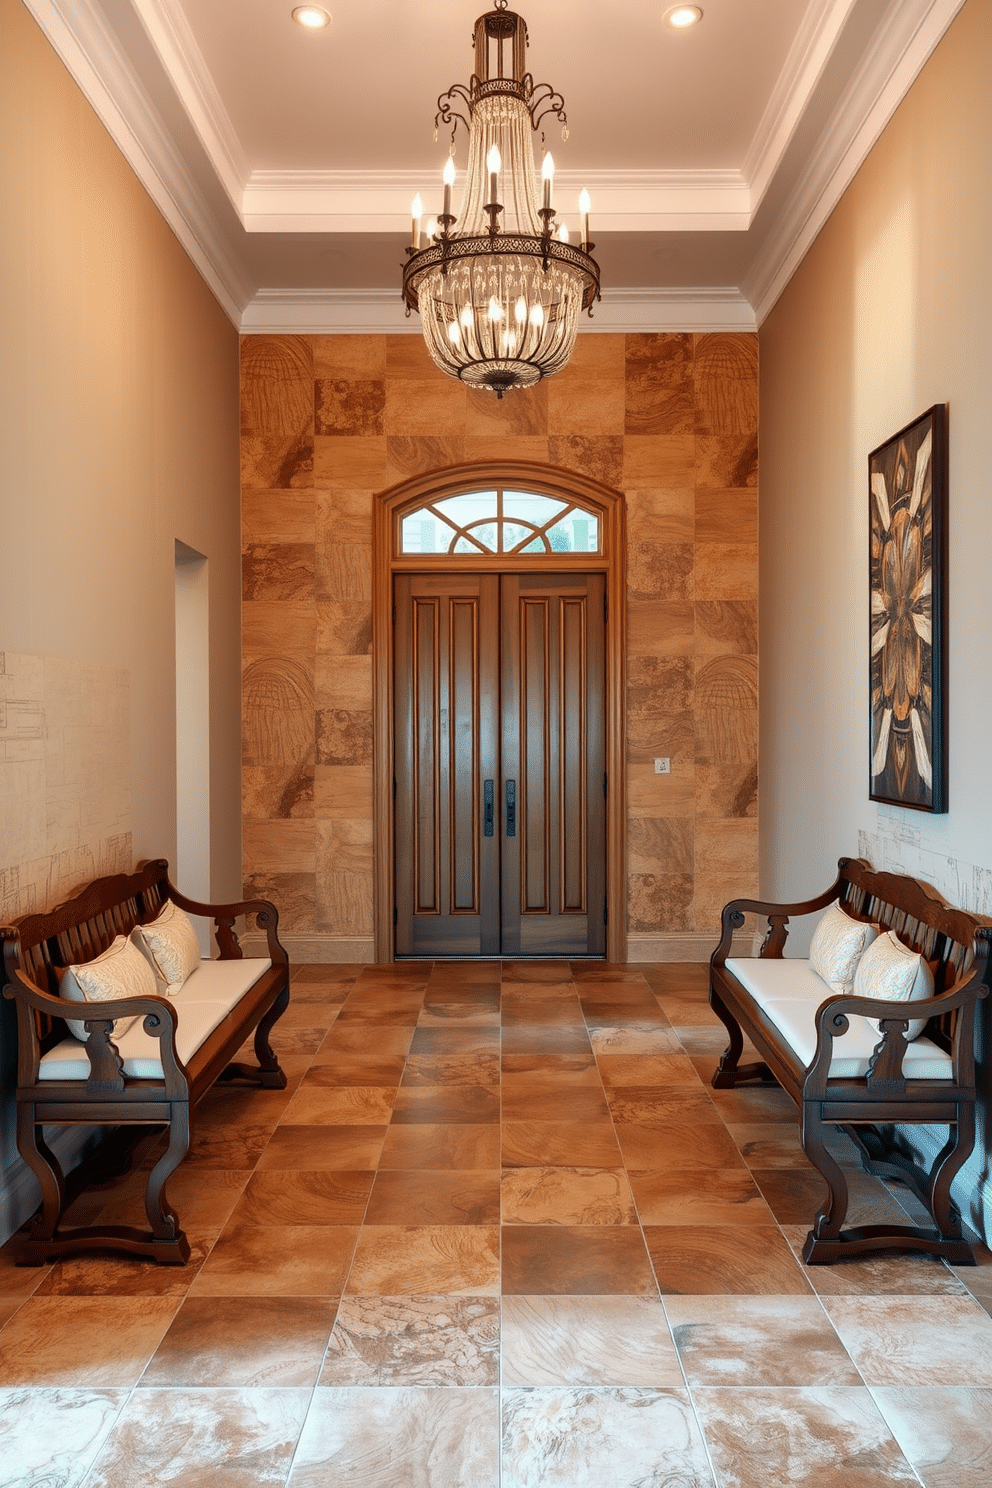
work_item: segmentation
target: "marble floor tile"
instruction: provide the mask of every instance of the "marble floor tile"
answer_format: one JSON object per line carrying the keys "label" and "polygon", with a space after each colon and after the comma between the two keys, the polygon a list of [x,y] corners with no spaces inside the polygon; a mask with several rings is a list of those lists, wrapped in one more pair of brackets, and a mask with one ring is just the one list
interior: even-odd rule
{"label": "marble floor tile", "polygon": [[878,1387],[871,1391],[875,1401],[906,1458],[915,1469],[926,1488],[986,1488],[992,1472],[992,1388],[942,1387],[928,1386]]}
{"label": "marble floor tile", "polygon": [[364,1221],[370,1225],[497,1225],[500,1221],[500,1186],[498,1173],[493,1170],[430,1170],[397,1169],[380,1171],[376,1176]]}
{"label": "marble floor tile", "polygon": [[505,1295],[502,1304],[502,1381],[505,1386],[544,1386],[555,1385],[681,1387],[685,1383],[664,1309],[656,1296],[541,1296]]}
{"label": "marble floor tile", "polygon": [[405,1061],[403,1055],[385,1055],[378,1057],[372,1055],[348,1054],[332,1050],[318,1050],[302,1082],[304,1088],[315,1086],[350,1086],[384,1088],[397,1088],[404,1073]]}
{"label": "marble floor tile", "polygon": [[335,1318],[337,1299],[315,1296],[299,1297],[193,1297],[185,1299],[141,1378],[139,1387],[304,1387],[315,1383]]}
{"label": "marble floor tile", "polygon": [[620,1169],[623,1163],[612,1124],[606,1120],[598,1122],[562,1122],[550,1121],[504,1122],[502,1129],[502,1167],[530,1167],[558,1165]]}
{"label": "marble floor tile", "polygon": [[338,1169],[347,1170],[373,1169],[377,1166],[387,1132],[388,1126],[288,1126],[277,1128],[258,1162],[257,1171]]}
{"label": "marble floor tile", "polygon": [[317,1388],[299,1442],[286,1488],[420,1488],[497,1488],[499,1477],[498,1427],[499,1393],[495,1387],[445,1388],[421,1387],[358,1387]]}
{"label": "marble floor tile", "polygon": [[135,1392],[121,1414],[86,1481],[86,1488],[136,1488],[136,1484],[174,1485],[178,1488],[208,1488],[222,1482],[226,1488],[282,1488],[286,1481],[298,1437],[305,1421],[311,1391],[303,1389],[201,1389],[194,1391],[156,1388]]}
{"label": "marble floor tile", "polygon": [[283,1127],[293,1125],[370,1126],[387,1123],[390,1118],[397,1087],[384,1088],[355,1086],[328,1087],[303,1085],[295,1093],[280,1122]]}
{"label": "marble floor tile", "polygon": [[436,1086],[404,1085],[397,1092],[391,1120],[393,1124],[475,1124],[498,1123],[500,1119],[500,1096],[498,1090],[480,1085],[449,1085]]}
{"label": "marble floor tile", "polygon": [[19,1388],[0,1389],[0,1461],[3,1465],[3,1482],[12,1488],[80,1488],[128,1397],[129,1390],[100,1390],[81,1388]]}
{"label": "marble floor tile", "polygon": [[189,1291],[194,1296],[268,1296],[337,1295],[343,1290],[359,1231],[358,1226],[248,1225],[231,1223],[222,1234]]}
{"label": "marble floor tile", "polygon": [[614,1027],[601,1027],[590,1032],[590,1042],[597,1057],[603,1055],[651,1055],[664,1056],[679,1052],[678,1045],[674,1042],[671,1028],[663,1027],[648,1032]]}
{"label": "marble floor tile", "polygon": [[504,1224],[631,1225],[638,1223],[627,1178],[622,1169],[563,1167],[513,1168],[503,1173],[501,1188],[502,1218]]}
{"label": "marble floor tile", "polygon": [[[940,1295],[967,1296],[968,1292],[963,1283],[941,1259],[924,1253],[892,1250],[866,1257],[839,1260],[830,1264],[804,1267],[805,1274],[815,1292],[822,1297],[837,1296]],[[796,1256],[800,1258],[809,1230],[809,1224],[799,1226],[781,1225],[781,1229]]]}
{"label": "marble floor tile", "polygon": [[503,1390],[502,1488],[593,1488],[593,1484],[616,1488],[643,1488],[647,1485],[671,1485],[676,1488],[712,1488],[713,1480],[699,1428],[685,1390],[627,1387],[589,1389],[561,1387]]}
{"label": "marble floor tile", "polygon": [[502,1291],[508,1295],[657,1295],[657,1289],[639,1228],[630,1226],[509,1226],[502,1228]]}
{"label": "marble floor tile", "polygon": [[490,1386],[500,1384],[500,1304],[496,1298],[444,1296],[350,1296],[342,1300],[319,1381],[320,1386]]}
{"label": "marble floor tile", "polygon": [[177,1309],[179,1299],[123,1296],[111,1297],[46,1296],[29,1298],[0,1333],[0,1385],[120,1387],[132,1386],[163,1337]]}
{"label": "marble floor tile", "polygon": [[680,1226],[644,1226],[644,1234],[661,1294],[796,1295],[813,1291],[801,1267],[776,1227]]}
{"label": "marble floor tile", "polygon": [[774,1218],[751,1175],[743,1166],[727,1170],[716,1168],[645,1170],[628,1169],[628,1174],[640,1223],[646,1225],[746,1225],[773,1226]]}
{"label": "marble floor tile", "polygon": [[867,1389],[838,1386],[815,1387],[751,1388],[700,1387],[693,1391],[693,1398],[721,1488],[844,1488],[888,1488],[895,1484],[920,1485]]}
{"label": "marble floor tile", "polygon": [[236,1225],[360,1225],[364,1218],[374,1177],[372,1170],[273,1170],[255,1172],[231,1217]]}
{"label": "marble floor tile", "polygon": [[387,1130],[379,1165],[381,1169],[499,1169],[500,1130],[498,1124],[426,1124],[391,1125]]}
{"label": "marble floor tile", "polygon": [[365,1225],[361,1230],[348,1282],[348,1294],[391,1295],[438,1294],[498,1296],[500,1281],[500,1231],[498,1226],[414,1226],[410,1225],[380,1226]]}
{"label": "marble floor tile", "polygon": [[667,1296],[664,1303],[688,1386],[776,1386],[863,1385],[863,1381],[815,1296],[794,1295],[790,1296]]}
{"label": "marble floor tile", "polygon": [[823,1297],[823,1304],[837,1332],[868,1386],[928,1385],[957,1386],[986,1386],[992,1379],[992,1320],[970,1296],[888,1296],[880,1297]]}

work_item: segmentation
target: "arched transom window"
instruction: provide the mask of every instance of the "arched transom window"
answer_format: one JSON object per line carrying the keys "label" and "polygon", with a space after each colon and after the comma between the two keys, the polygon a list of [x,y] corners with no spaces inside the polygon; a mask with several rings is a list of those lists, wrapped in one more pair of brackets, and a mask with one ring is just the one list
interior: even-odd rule
{"label": "arched transom window", "polygon": [[497,487],[464,492],[427,502],[399,516],[399,553],[403,555],[427,554],[486,555],[496,554],[543,555],[554,552],[601,554],[601,524],[597,512],[565,498],[516,489]]}

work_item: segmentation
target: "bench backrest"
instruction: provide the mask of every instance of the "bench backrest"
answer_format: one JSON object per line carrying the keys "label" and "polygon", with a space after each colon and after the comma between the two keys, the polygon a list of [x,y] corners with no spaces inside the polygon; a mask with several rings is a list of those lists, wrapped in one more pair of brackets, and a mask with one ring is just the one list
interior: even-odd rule
{"label": "bench backrest", "polygon": [[[171,895],[167,861],[156,860],[143,864],[135,873],[113,875],[92,881],[75,896],[49,911],[22,916],[12,927],[2,927],[4,960],[0,986],[13,979],[14,969],[19,969],[42,990],[57,996],[60,972],[68,965],[90,961],[107,949],[118,935],[129,935],[136,925],[153,920]],[[36,1034],[43,1049],[65,1036],[63,1021],[36,1012]]]}

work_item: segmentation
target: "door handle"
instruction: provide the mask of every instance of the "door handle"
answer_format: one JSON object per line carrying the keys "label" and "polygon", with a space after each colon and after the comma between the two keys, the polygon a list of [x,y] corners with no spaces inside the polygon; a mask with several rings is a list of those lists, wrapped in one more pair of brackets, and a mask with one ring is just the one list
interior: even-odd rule
{"label": "door handle", "polygon": [[491,778],[484,781],[484,837],[489,838],[494,837],[494,782]]}
{"label": "door handle", "polygon": [[506,837],[515,837],[516,833],[516,785],[513,779],[506,781]]}

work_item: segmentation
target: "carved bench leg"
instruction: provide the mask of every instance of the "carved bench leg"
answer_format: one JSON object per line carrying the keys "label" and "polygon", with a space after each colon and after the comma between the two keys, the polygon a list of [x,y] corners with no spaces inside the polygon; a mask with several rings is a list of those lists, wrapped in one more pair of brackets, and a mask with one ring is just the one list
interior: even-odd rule
{"label": "carved bench leg", "polygon": [[807,1155],[828,1186],[828,1195],[816,1218],[804,1245],[802,1257],[806,1264],[825,1263],[837,1258],[841,1251],[841,1230],[846,1216],[849,1196],[847,1182],[843,1171],[828,1149],[823,1138],[822,1114],[819,1102],[804,1102],[802,1117],[802,1144]]}
{"label": "carved bench leg", "polygon": [[733,1088],[742,1081],[758,1078],[767,1083],[775,1083],[774,1077],[766,1064],[759,1062],[741,1066],[739,1062],[743,1051],[743,1037],[741,1029],[733,1015],[726,1007],[715,989],[711,987],[709,999],[711,1007],[727,1030],[730,1041],[719,1062],[711,1082],[713,1089]]}
{"label": "carved bench leg", "polygon": [[219,1074],[218,1083],[242,1080],[264,1088],[283,1089],[287,1084],[287,1079],[269,1042],[269,1035],[273,1026],[288,1006],[289,990],[288,985],[278,996],[269,1010],[257,1026],[254,1037],[254,1051],[258,1062],[257,1066],[239,1062],[232,1062]]}
{"label": "carved bench leg", "polygon": [[168,1143],[165,1151],[150,1171],[145,1190],[145,1208],[155,1246],[162,1245],[161,1254],[156,1251],[154,1259],[166,1264],[184,1264],[189,1260],[190,1248],[186,1235],[178,1225],[178,1217],[165,1195],[165,1183],[189,1150],[190,1138],[190,1120],[188,1103],[177,1102],[172,1104]]}
{"label": "carved bench leg", "polygon": [[[927,1198],[940,1238],[950,1242],[961,1241],[963,1237],[960,1213],[951,1199],[950,1192],[952,1181],[974,1148],[975,1122],[974,1107],[969,1104],[958,1108],[958,1123],[950,1127],[947,1142],[935,1159],[930,1173]],[[977,1264],[972,1252],[970,1263]]]}
{"label": "carved bench leg", "polygon": [[17,1124],[17,1144],[20,1155],[37,1177],[41,1186],[43,1198],[42,1210],[32,1219],[29,1238],[22,1246],[17,1263],[21,1265],[41,1265],[46,1259],[45,1244],[56,1236],[64,1204],[65,1189],[63,1172],[55,1156],[44,1141],[42,1130],[35,1122],[35,1107],[33,1103],[23,1102],[18,1105]]}

